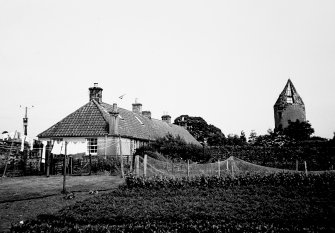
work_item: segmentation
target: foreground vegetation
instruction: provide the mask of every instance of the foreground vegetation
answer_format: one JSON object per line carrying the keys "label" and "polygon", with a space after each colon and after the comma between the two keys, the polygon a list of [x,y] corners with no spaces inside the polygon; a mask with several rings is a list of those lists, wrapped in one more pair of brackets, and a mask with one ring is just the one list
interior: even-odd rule
{"label": "foreground vegetation", "polygon": [[74,198],[70,199],[65,195],[61,194],[62,189],[63,177],[59,176],[42,177],[40,176],[14,177],[4,177],[0,178],[0,232],[5,232],[9,231],[11,224],[36,218],[40,214],[47,214],[55,213],[67,206],[74,204],[76,202],[84,200],[96,194],[90,194],[89,190],[98,190],[100,194],[103,192],[109,192],[118,188],[120,184],[124,183],[124,179],[114,176],[98,175],[100,176],[93,175],[91,176],[68,176],[66,180],[66,189],[69,191],[74,193]]}
{"label": "foreground vegetation", "polygon": [[97,196],[68,207],[55,214],[47,215],[40,215],[37,219],[12,227],[12,232],[152,232],[328,232],[334,230],[334,213],[331,208],[335,208],[335,173],[312,174],[307,176],[303,174],[285,174],[279,173],[270,175],[245,175],[234,178],[228,177],[200,177],[189,179],[169,179],[157,177],[148,179],[142,178],[128,177],[125,185],[110,193]]}

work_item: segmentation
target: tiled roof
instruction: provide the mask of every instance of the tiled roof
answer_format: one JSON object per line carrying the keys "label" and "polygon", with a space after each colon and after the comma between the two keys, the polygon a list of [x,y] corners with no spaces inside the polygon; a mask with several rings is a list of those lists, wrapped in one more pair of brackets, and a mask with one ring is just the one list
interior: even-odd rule
{"label": "tiled roof", "polygon": [[[108,124],[109,114],[112,110],[112,105],[105,103],[99,103],[92,99],[90,102],[86,104],[51,127],[38,135],[39,138],[67,137],[86,136],[103,136],[109,133],[109,122]],[[169,133],[176,137],[178,135],[189,143],[200,145],[198,141],[185,129],[180,126],[169,124],[163,121],[147,117],[122,108],[118,108],[119,118],[118,133],[123,137],[148,140],[154,140],[160,137],[163,137]]]}
{"label": "tiled roof", "polygon": [[40,138],[61,137],[91,136],[102,135],[108,134],[108,125],[103,116],[99,110],[98,106],[92,101],[91,101],[86,104],[75,111],[48,129],[36,136]]}
{"label": "tiled roof", "polygon": [[[119,122],[119,126],[118,130],[120,135],[126,137],[130,137],[142,139],[146,139],[153,140],[158,138],[163,137],[169,133],[175,136],[179,135],[182,139],[183,138],[186,142],[195,144],[200,145],[200,144],[187,130],[180,126],[173,124],[169,124],[163,121],[151,118],[151,120],[147,117],[122,108],[118,108],[119,114],[120,115]],[[101,106],[109,112],[112,110],[112,105],[107,104],[102,102]]]}
{"label": "tiled roof", "polygon": [[[302,100],[302,99],[296,90],[291,80],[289,78],[283,90],[279,96],[275,104],[275,106],[281,105],[294,104],[304,105],[304,103]],[[288,101],[288,98],[290,98],[290,101]]]}

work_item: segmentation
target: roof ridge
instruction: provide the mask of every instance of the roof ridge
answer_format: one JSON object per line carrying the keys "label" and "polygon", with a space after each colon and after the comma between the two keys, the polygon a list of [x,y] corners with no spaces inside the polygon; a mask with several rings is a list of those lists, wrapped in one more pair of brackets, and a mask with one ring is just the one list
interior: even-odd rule
{"label": "roof ridge", "polygon": [[108,124],[109,122],[109,114],[107,110],[96,101],[97,100],[92,99],[93,103],[97,106],[104,119]]}

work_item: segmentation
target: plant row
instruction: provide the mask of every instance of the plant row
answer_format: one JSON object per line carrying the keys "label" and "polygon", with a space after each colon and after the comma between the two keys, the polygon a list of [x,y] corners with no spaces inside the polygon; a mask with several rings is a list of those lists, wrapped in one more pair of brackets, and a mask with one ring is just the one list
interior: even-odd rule
{"label": "plant row", "polygon": [[238,186],[253,185],[269,185],[289,187],[296,186],[310,186],[314,188],[321,188],[325,186],[335,185],[335,172],[329,172],[311,173],[307,175],[301,172],[290,173],[288,172],[279,172],[277,173],[262,174],[260,173],[246,173],[233,176],[229,175],[217,176],[206,176],[186,177],[176,178],[156,176],[152,177],[140,177],[130,176],[126,177],[126,180],[124,188],[141,188],[150,189],[173,188],[186,188],[190,187],[207,188],[226,188]]}
{"label": "plant row", "polygon": [[170,221],[164,221],[154,220],[152,221],[136,221],[122,225],[98,224],[90,224],[86,225],[72,224],[68,222],[60,221],[54,221],[51,223],[47,223],[35,222],[29,225],[15,226],[11,229],[11,232],[29,232],[34,233],[38,232],[66,233],[74,232],[87,233],[111,233],[109,232],[123,233],[130,232],[145,233],[180,232],[198,233],[202,232],[206,233],[221,232],[225,232],[229,233],[240,232],[261,233],[266,232],[302,232],[306,233],[323,232],[328,232],[329,228],[328,227],[296,225],[296,224],[289,225],[254,222],[243,222],[231,220],[221,220],[217,221],[213,220],[188,220],[183,222],[174,220]]}

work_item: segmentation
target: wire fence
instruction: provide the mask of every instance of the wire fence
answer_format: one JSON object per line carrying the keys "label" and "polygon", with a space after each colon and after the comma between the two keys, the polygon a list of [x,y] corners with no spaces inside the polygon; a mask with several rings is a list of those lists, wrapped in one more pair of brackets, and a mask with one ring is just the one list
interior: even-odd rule
{"label": "wire fence", "polygon": [[[135,168],[138,167],[138,168],[134,170],[134,174],[138,176],[146,176],[181,177],[208,176],[219,176],[230,175],[234,176],[239,174],[248,173],[266,173],[289,172],[301,172],[301,171],[284,169],[275,168],[263,166],[251,163],[235,157],[231,156],[225,160],[209,163],[200,164],[187,161],[177,163],[173,162],[162,161],[146,156],[134,160],[139,162],[135,164]],[[306,172],[307,174],[307,165],[305,161],[305,169],[303,172]]]}

